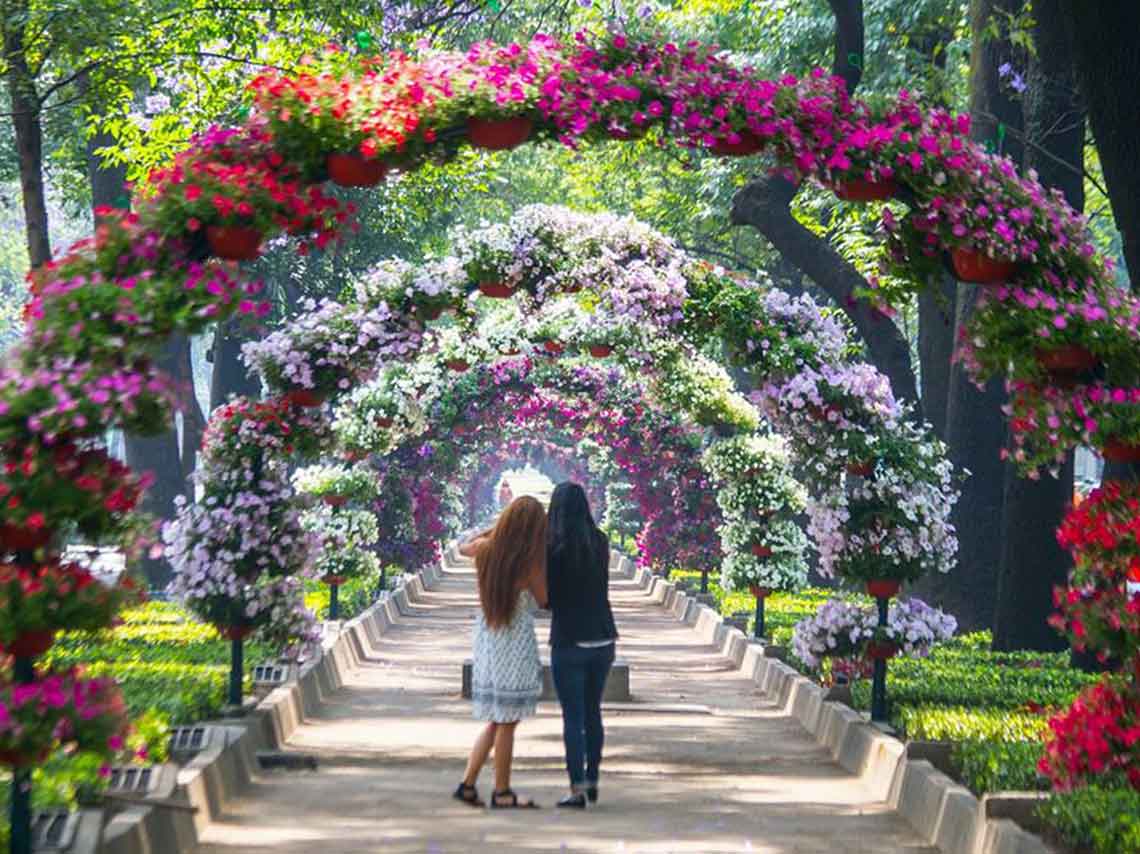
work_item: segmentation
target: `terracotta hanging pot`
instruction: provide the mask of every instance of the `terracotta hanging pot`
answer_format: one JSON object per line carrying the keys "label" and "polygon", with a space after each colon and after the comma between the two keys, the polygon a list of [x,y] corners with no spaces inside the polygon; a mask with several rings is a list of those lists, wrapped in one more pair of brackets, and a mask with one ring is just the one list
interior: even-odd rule
{"label": "terracotta hanging pot", "polygon": [[347,504],[349,500],[349,497],[345,495],[333,494],[326,494],[321,497],[323,502],[330,507],[341,507]]}
{"label": "terracotta hanging pot", "polygon": [[590,345],[588,349],[591,355],[595,358],[605,358],[611,355],[613,351],[613,347],[609,345]]}
{"label": "terracotta hanging pot", "polygon": [[218,258],[235,261],[250,261],[259,257],[263,235],[261,231],[255,228],[242,226],[208,226],[206,234],[211,253]]}
{"label": "terracotta hanging pot", "polygon": [[848,474],[865,478],[870,476],[874,473],[875,467],[874,461],[865,461],[861,462],[853,461],[846,464],[845,469]]}
{"label": "terracotta hanging pot", "polygon": [[750,585],[750,591],[754,598],[759,599],[766,599],[771,594],[771,590],[769,588],[756,585]]}
{"label": "terracotta hanging pot", "polygon": [[239,640],[243,640],[251,635],[256,627],[248,624],[232,625],[221,625],[215,624],[215,628],[222,637],[230,641]]}
{"label": "terracotta hanging pot", "polygon": [[1118,463],[1140,463],[1140,444],[1133,444],[1113,438],[1107,438],[1101,448],[1101,455],[1106,461]]}
{"label": "terracotta hanging pot", "polygon": [[994,259],[979,251],[959,247],[951,250],[951,259],[957,278],[964,282],[986,285],[1002,284],[1009,280],[1017,270],[1017,262],[1009,259]]}
{"label": "terracotta hanging pot", "polygon": [[286,396],[292,405],[304,408],[314,408],[322,406],[326,399],[324,395],[309,389],[297,389],[289,392]]}
{"label": "terracotta hanging pot", "polygon": [[710,151],[717,156],[728,157],[737,157],[754,155],[762,150],[764,146],[762,141],[748,129],[738,131],[739,141],[731,142],[725,138],[718,138],[710,147]]}
{"label": "terracotta hanging pot", "polygon": [[874,181],[863,179],[854,179],[838,185],[835,190],[837,197],[844,201],[861,202],[882,201],[892,198],[896,193],[898,188],[896,182],[892,179],[883,179]]}
{"label": "terracotta hanging pot", "polygon": [[891,598],[897,595],[901,589],[901,581],[894,579],[873,579],[865,582],[866,592],[871,596],[875,598]]}
{"label": "terracotta hanging pot", "polygon": [[865,655],[868,659],[875,660],[887,660],[893,658],[899,653],[900,649],[897,643],[890,641],[871,641],[867,643],[865,650]]}
{"label": "terracotta hanging pot", "polygon": [[357,153],[334,153],[327,156],[326,165],[329,178],[338,185],[344,187],[371,187],[377,185],[385,178],[388,166],[378,159],[367,159]]}
{"label": "terracotta hanging pot", "polygon": [[508,299],[512,297],[514,293],[514,289],[502,282],[488,281],[482,281],[477,285],[482,294],[491,298],[500,299]]}
{"label": "terracotta hanging pot", "polygon": [[751,551],[754,556],[761,559],[769,557],[773,554],[773,550],[768,546],[758,543],[751,544]]}
{"label": "terracotta hanging pot", "polygon": [[507,150],[519,146],[529,138],[533,128],[533,122],[529,117],[518,116],[505,119],[489,119],[469,118],[467,122],[467,132],[471,143],[477,147],[489,150]]}
{"label": "terracotta hanging pot", "polygon": [[331,575],[326,575],[321,581],[330,587],[335,586],[342,586],[347,580],[347,578],[343,576]]}
{"label": "terracotta hanging pot", "polygon": [[30,658],[35,658],[45,653],[53,646],[55,637],[55,629],[50,630],[43,630],[25,631],[8,644],[5,645],[5,651],[9,654],[17,657]]}
{"label": "terracotta hanging pot", "polygon": [[0,524],[0,544],[6,551],[32,551],[48,544],[51,540],[53,533],[51,529],[44,527],[35,529],[21,525],[5,524]]}
{"label": "terracotta hanging pot", "polygon": [[466,360],[458,358],[446,360],[445,365],[451,370],[458,373],[466,372],[470,368],[470,364]]}
{"label": "terracotta hanging pot", "polygon": [[1038,364],[1050,375],[1066,379],[1092,370],[1099,365],[1099,360],[1096,355],[1086,348],[1080,345],[1062,345],[1054,348],[1037,348],[1035,352],[1035,358]]}
{"label": "terracotta hanging pot", "polygon": [[381,429],[387,429],[392,427],[395,419],[387,417],[381,417],[375,419],[374,423]]}
{"label": "terracotta hanging pot", "polygon": [[564,351],[564,347],[560,342],[552,340],[547,340],[542,344],[546,352],[553,355],[559,355]]}

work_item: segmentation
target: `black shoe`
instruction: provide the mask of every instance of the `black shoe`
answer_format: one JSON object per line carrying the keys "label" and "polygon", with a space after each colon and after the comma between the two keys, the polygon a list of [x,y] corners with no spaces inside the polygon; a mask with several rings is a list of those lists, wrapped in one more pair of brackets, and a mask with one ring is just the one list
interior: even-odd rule
{"label": "black shoe", "polygon": [[586,794],[588,801],[592,804],[597,803],[598,799],[598,790],[597,786],[589,786],[586,790]]}
{"label": "black shoe", "polygon": [[558,801],[557,806],[562,808],[585,809],[587,804],[587,798],[585,794],[579,792],[565,797]]}

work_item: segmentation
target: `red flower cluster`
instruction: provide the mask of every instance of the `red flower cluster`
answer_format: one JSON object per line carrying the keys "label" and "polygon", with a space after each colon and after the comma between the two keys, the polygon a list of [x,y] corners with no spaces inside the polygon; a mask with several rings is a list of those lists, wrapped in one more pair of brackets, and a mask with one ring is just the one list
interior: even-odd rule
{"label": "red flower cluster", "polygon": [[1094,777],[1114,772],[1123,773],[1134,788],[1140,789],[1140,697],[1134,689],[1117,677],[1106,676],[1103,680],[1087,688],[1077,699],[1069,710],[1050,720],[1045,755],[1040,761],[1039,770],[1050,778],[1057,789],[1066,790],[1090,782]]}

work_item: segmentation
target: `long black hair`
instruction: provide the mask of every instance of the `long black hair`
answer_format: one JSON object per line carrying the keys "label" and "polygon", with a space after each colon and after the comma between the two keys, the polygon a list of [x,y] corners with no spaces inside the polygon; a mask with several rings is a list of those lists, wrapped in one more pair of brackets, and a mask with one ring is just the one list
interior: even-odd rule
{"label": "long black hair", "polygon": [[592,516],[585,491],[579,484],[567,481],[557,485],[552,494],[549,506],[547,534],[548,556],[558,555],[563,561],[569,561],[569,565],[585,569],[599,564],[608,568],[608,539],[598,528]]}

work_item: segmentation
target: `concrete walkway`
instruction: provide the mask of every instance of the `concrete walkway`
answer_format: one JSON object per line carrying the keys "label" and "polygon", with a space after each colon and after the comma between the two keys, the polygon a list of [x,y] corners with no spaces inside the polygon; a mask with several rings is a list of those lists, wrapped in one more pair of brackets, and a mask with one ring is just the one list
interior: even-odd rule
{"label": "concrete walkway", "polygon": [[[209,827],[200,854],[341,854],[371,852],[721,852],[780,854],[931,854],[905,822],[838,765],[794,721],[771,707],[754,687],[691,630],[666,615],[629,582],[615,581],[612,590],[621,639],[618,655],[630,663],[634,703],[609,708],[600,805],[581,814],[552,808],[564,790],[560,716],[556,704],[541,704],[538,716],[520,725],[516,747],[514,788],[547,808],[537,811],[474,810],[450,799],[478,727],[460,693],[460,665],[468,654],[476,604],[471,568],[449,567],[443,582],[384,638],[383,654],[350,675],[344,688],[295,734],[289,748],[319,754],[319,772],[272,772],[259,776],[248,798],[231,806],[224,821]],[[479,782],[483,796],[490,796],[490,768]]]}

